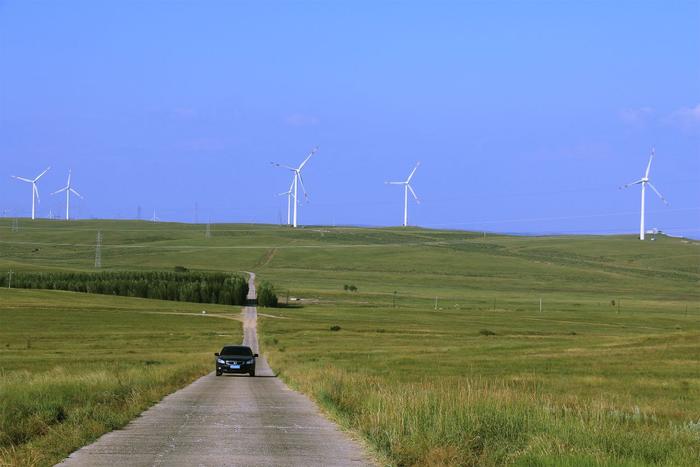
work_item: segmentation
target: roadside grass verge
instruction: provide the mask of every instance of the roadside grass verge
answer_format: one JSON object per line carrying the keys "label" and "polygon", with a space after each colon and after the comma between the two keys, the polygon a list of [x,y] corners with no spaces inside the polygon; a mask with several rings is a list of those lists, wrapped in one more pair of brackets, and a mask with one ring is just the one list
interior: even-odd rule
{"label": "roadside grass verge", "polygon": [[123,368],[109,371],[84,369],[76,372],[68,372],[59,367],[39,374],[28,371],[19,371],[4,377],[0,389],[0,465],[52,465],[72,452],[107,432],[122,427],[144,410],[165,396],[206,373],[210,366],[200,361],[188,364],[183,363],[167,365],[163,367]]}
{"label": "roadside grass verge", "polygon": [[652,413],[642,413],[632,407],[624,411],[603,401],[570,400],[566,403],[556,397],[524,391],[522,386],[468,378],[444,378],[397,384],[382,378],[358,374],[327,367],[311,373],[307,370],[301,375],[285,373],[287,379],[300,389],[310,394],[343,425],[361,434],[372,446],[398,466],[423,465],[695,465],[700,455],[700,434],[689,425],[669,425],[667,420],[659,419]]}
{"label": "roadside grass verge", "polygon": [[202,304],[178,303],[50,291],[5,290],[0,291],[0,441],[0,465],[53,465],[73,451],[87,444],[106,432],[122,427],[144,410],[169,394],[211,371],[212,353],[223,343],[240,341],[241,327],[238,321],[216,317],[238,314],[239,308],[207,305],[208,315],[201,315]]}

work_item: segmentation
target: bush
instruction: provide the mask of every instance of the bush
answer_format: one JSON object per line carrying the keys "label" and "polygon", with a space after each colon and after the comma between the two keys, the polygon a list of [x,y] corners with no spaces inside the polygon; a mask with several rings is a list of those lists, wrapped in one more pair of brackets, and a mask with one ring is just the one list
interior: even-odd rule
{"label": "bush", "polygon": [[488,329],[483,329],[479,330],[479,335],[487,336],[491,336],[496,335],[496,333]]}
{"label": "bush", "polygon": [[257,305],[264,307],[277,307],[278,303],[278,299],[271,284],[264,282],[260,284],[257,290]]}
{"label": "bush", "polygon": [[333,325],[331,326],[330,327],[330,331],[340,331],[341,329],[342,328],[338,325]]}

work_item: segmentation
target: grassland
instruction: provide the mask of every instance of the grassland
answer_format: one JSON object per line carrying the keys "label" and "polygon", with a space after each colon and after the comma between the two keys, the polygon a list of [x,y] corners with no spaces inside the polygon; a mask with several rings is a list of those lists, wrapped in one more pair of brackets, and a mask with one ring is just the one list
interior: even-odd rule
{"label": "grassland", "polygon": [[[103,433],[122,426],[156,401],[211,370],[211,355],[222,341],[240,341],[240,322],[229,319],[234,308],[219,306],[81,294],[67,292],[0,289],[0,465],[51,465]],[[201,313],[203,307],[209,312],[205,317]]]}
{"label": "grassland", "polygon": [[[20,232],[11,232],[10,223],[0,223],[0,270],[92,270],[96,230],[103,231],[103,264],[107,270],[170,270],[179,264],[193,270],[226,271],[252,270],[276,285],[282,302],[293,296],[290,307],[270,311],[261,324],[265,354],[288,383],[313,397],[340,423],[360,433],[383,458],[396,465],[654,465],[696,465],[700,452],[700,242],[663,237],[654,242],[641,242],[630,236],[600,237],[517,237],[419,229],[283,228],[247,225],[214,226],[212,239],[205,239],[203,227],[139,222],[79,222],[68,224],[43,221],[32,224],[22,221]],[[358,292],[344,291],[345,284],[356,285]]]}

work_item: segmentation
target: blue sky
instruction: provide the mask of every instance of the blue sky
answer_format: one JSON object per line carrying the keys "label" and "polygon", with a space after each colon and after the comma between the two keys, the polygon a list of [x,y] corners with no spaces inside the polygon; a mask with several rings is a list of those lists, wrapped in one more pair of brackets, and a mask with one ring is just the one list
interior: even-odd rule
{"label": "blue sky", "polygon": [[32,178],[50,164],[53,169],[40,181],[40,216],[61,212],[65,198],[48,194],[64,185],[69,167],[73,169],[75,187],[86,197],[73,203],[76,217],[134,218],[139,205],[145,219],[155,210],[161,220],[195,221],[195,204],[199,221],[278,223],[286,214],[286,200],[274,195],[288,189],[290,174],[270,166],[270,160],[297,165],[315,144],[321,147],[303,173],[311,201],[300,208],[301,224],[399,225],[402,219],[402,190],[382,182],[405,178],[417,160],[422,163],[412,184],[423,202],[409,205],[409,224],[520,233],[633,233],[638,229],[639,187],[621,191],[617,187],[642,176],[652,145],[657,153],[650,177],[671,204],[668,208],[649,192],[647,226],[700,238],[700,2],[269,2],[150,2],[0,1],[0,168],[0,210],[10,216],[30,215],[30,187],[8,177],[13,174]]}

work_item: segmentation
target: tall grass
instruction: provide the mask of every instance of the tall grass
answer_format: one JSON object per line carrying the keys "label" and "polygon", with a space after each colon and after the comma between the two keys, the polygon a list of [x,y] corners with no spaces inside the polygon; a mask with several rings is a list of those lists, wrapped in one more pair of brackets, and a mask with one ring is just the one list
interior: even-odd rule
{"label": "tall grass", "polygon": [[696,465],[700,456],[700,433],[690,424],[670,424],[651,413],[643,413],[633,406],[622,410],[607,403],[604,399],[590,400],[571,397],[566,400],[539,392],[536,386],[489,381],[484,379],[459,377],[434,379],[424,378],[408,383],[396,383],[384,378],[345,371],[329,366],[315,370],[304,369],[303,374],[292,371],[285,372],[285,379],[301,390],[311,394],[344,425],[360,433],[384,456],[397,466],[425,465]]}
{"label": "tall grass", "polygon": [[203,374],[203,362],[199,361],[195,363],[124,369],[70,372],[58,367],[44,373],[21,371],[4,376],[0,382],[0,465],[50,465],[104,433],[121,427],[145,409],[169,393],[187,384]]}

